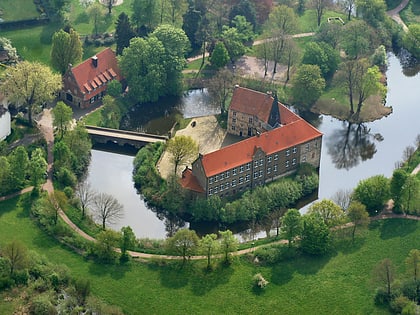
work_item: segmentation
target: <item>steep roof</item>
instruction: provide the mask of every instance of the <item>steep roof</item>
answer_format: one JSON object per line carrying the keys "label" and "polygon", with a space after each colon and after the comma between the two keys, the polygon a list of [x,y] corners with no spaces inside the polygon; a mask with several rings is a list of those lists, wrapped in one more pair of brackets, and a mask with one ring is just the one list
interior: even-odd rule
{"label": "steep roof", "polygon": [[[229,109],[235,111],[248,114],[257,117],[262,121],[269,123],[270,113],[272,113],[272,107],[274,100],[273,96],[268,93],[264,93],[241,87],[235,87]],[[293,121],[300,119],[301,118],[289,110],[282,104],[278,102],[281,124],[285,125]]]}
{"label": "steep roof", "polygon": [[297,115],[298,119],[285,125],[263,133],[258,136],[251,137],[221,149],[202,156],[202,164],[207,177],[212,176],[226,170],[242,165],[251,161],[256,149],[260,148],[268,155],[294,146],[299,145],[316,138],[322,136],[322,133]]}
{"label": "steep roof", "polygon": [[96,55],[86,60],[80,64],[72,68],[71,70],[79,88],[84,94],[89,94],[84,98],[89,98],[106,89],[105,83],[114,79],[121,80],[121,73],[117,63],[117,59],[115,53],[109,48],[107,48]]}
{"label": "steep roof", "polygon": [[192,174],[192,170],[188,168],[186,168],[183,172],[180,181],[181,186],[190,190],[195,191],[200,193],[204,193],[205,192],[199,183],[196,177]]}

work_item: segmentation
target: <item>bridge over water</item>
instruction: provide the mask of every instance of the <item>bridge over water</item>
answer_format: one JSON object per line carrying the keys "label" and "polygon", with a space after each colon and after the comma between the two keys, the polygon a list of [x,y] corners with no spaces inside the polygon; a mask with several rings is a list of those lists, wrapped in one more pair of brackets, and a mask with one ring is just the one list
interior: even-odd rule
{"label": "bridge over water", "polygon": [[160,142],[164,142],[168,140],[167,136],[156,135],[115,129],[99,127],[87,125],[86,128],[92,140],[95,142],[103,144],[111,143],[115,143],[121,146],[130,145],[138,149],[150,143]]}

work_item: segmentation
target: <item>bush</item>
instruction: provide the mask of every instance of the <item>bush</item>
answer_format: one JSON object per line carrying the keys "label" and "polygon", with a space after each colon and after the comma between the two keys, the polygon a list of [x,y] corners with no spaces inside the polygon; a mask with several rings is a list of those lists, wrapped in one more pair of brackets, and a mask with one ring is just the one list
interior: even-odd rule
{"label": "bush", "polygon": [[48,294],[43,294],[34,298],[30,306],[29,310],[31,315],[53,315],[57,314],[57,311],[51,302],[50,298]]}
{"label": "bush", "polygon": [[392,300],[390,304],[391,309],[397,314],[401,314],[404,308],[411,302],[407,297],[400,295]]}
{"label": "bush", "polygon": [[63,185],[64,186],[75,186],[77,182],[77,178],[75,174],[70,170],[67,168],[63,167],[59,169],[56,175],[57,179],[57,181]]}
{"label": "bush", "polygon": [[365,205],[370,215],[374,215],[378,212],[382,210],[384,204],[390,197],[390,188],[389,179],[382,175],[377,175],[360,181],[354,191],[353,197],[360,202]]}
{"label": "bush", "polygon": [[269,283],[262,275],[261,273],[258,273],[253,276],[253,281],[254,287],[256,287],[260,289],[265,289],[265,288]]}
{"label": "bush", "polygon": [[16,270],[12,276],[12,280],[13,279],[16,285],[25,285],[28,283],[29,275],[27,270],[18,270],[17,272]]}
{"label": "bush", "polygon": [[391,298],[388,294],[386,290],[382,288],[377,288],[375,293],[374,300],[375,304],[379,306],[382,306],[389,305]]}
{"label": "bush", "polygon": [[67,198],[70,199],[74,196],[74,191],[72,187],[68,186],[66,186],[63,191]]}

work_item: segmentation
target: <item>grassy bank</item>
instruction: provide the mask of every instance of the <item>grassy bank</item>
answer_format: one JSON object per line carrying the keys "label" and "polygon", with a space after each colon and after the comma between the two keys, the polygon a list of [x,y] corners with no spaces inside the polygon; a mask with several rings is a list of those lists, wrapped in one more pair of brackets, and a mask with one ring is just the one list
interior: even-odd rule
{"label": "grassy bank", "polygon": [[[318,314],[388,314],[387,310],[376,307],[373,302],[374,289],[370,283],[370,273],[377,262],[388,256],[396,265],[401,274],[404,270],[404,260],[410,249],[420,247],[420,230],[418,222],[405,220],[386,220],[372,224],[366,237],[357,239],[356,244],[352,247],[348,241],[338,242],[332,254],[322,257],[301,257],[271,266],[256,266],[245,258],[236,260],[231,267],[218,267],[212,272],[204,271],[205,262],[198,262],[183,268],[173,263],[133,263],[127,266],[111,266],[101,265],[86,260],[65,248],[44,234],[29,217],[29,204],[20,204],[17,198],[0,204],[0,247],[14,239],[19,239],[29,247],[44,255],[52,262],[66,264],[71,270],[71,276],[90,279],[92,284],[92,293],[109,303],[121,306],[126,314],[152,313],[157,314],[175,314],[184,313],[215,314],[252,313],[312,314],[315,308]],[[270,283],[264,292],[255,292],[252,288],[251,276],[260,271]],[[0,312],[10,313],[10,304],[0,306]]]}

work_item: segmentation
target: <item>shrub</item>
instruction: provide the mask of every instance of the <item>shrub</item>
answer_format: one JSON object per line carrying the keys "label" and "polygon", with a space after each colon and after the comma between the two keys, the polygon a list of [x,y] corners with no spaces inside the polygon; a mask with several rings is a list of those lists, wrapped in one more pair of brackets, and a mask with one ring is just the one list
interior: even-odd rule
{"label": "shrub", "polygon": [[27,270],[17,270],[19,271],[15,271],[12,277],[16,285],[25,285],[28,283],[29,275]]}
{"label": "shrub", "polygon": [[401,295],[397,297],[396,297],[391,301],[390,306],[393,311],[397,314],[401,314],[403,310],[411,301],[406,297],[402,295]]}
{"label": "shrub", "polygon": [[48,294],[43,294],[34,298],[30,306],[29,311],[30,309],[30,314],[35,315],[53,315],[57,314],[57,310],[56,310],[51,302],[50,298]]}
{"label": "shrub", "polygon": [[70,199],[73,197],[74,193],[74,191],[72,187],[68,186],[66,186],[63,191],[67,198]]}
{"label": "shrub", "polygon": [[269,282],[263,277],[261,273],[258,273],[253,276],[253,281],[254,287],[256,287],[260,289],[264,289],[268,284]]}
{"label": "shrub", "polygon": [[377,212],[382,210],[384,204],[390,197],[390,190],[389,179],[382,175],[377,175],[360,181],[354,191],[353,197],[360,202],[365,205],[370,215],[375,215]]}

